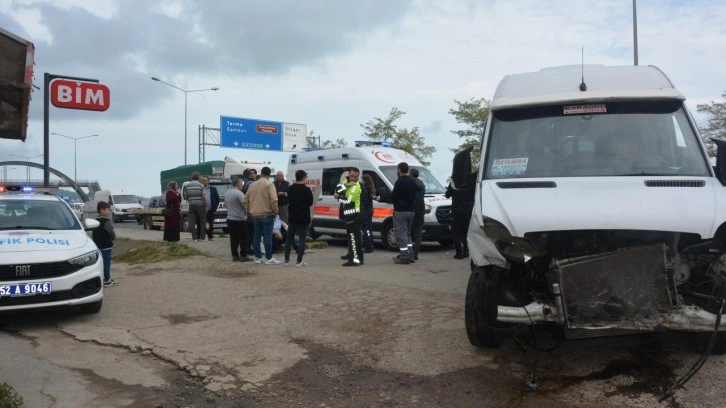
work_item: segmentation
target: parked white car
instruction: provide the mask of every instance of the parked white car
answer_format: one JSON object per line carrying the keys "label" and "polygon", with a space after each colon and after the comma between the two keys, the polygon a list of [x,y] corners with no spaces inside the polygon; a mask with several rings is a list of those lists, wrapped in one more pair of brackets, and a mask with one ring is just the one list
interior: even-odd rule
{"label": "parked white car", "polygon": [[80,306],[85,313],[96,313],[101,310],[103,295],[102,277],[103,273],[102,260],[98,249],[85,230],[99,227],[99,222],[94,219],[86,219],[82,225],[67,203],[56,196],[34,192],[25,188],[13,188],[0,186],[0,312],[52,307]]}

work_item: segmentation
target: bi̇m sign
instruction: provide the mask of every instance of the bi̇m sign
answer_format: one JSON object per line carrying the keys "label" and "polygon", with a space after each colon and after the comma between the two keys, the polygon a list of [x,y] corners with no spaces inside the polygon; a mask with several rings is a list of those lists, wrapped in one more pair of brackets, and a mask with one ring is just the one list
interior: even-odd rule
{"label": "bi\u0307m sign", "polygon": [[56,107],[61,108],[100,111],[106,111],[110,105],[110,92],[108,87],[104,85],[96,83],[58,79],[51,82],[51,103]]}

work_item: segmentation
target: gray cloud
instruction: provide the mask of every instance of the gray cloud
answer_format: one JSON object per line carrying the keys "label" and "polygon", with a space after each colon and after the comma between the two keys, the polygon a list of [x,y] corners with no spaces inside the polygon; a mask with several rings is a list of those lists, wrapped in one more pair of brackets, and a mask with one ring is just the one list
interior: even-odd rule
{"label": "gray cloud", "polygon": [[[110,20],[98,17],[82,9],[74,8],[66,10],[52,5],[41,4],[28,7],[40,10],[42,21],[54,39],[51,44],[30,38],[11,17],[0,13],[0,25],[34,42],[36,46],[36,85],[43,87],[43,72],[99,79],[112,90],[112,108],[102,116],[103,120],[126,119],[178,92],[168,86],[149,86],[149,76],[141,66],[163,79],[179,75],[214,74],[241,76],[260,73],[273,75],[287,73],[291,68],[319,63],[321,59],[349,51],[368,34],[379,28],[396,23],[410,10],[410,1],[363,0],[357,1],[290,1],[258,2],[253,0],[237,1],[188,1],[181,3],[185,9],[177,19],[150,10],[147,0],[126,0],[119,3],[119,10]],[[54,110],[51,114],[54,119],[89,118],[89,113],[69,110]],[[35,91],[31,108],[31,119],[42,119],[42,92]]]}

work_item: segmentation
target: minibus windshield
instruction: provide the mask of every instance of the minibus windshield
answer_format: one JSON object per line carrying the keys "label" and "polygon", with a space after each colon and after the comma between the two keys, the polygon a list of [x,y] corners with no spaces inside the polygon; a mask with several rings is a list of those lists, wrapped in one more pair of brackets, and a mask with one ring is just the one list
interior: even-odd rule
{"label": "minibus windshield", "polygon": [[485,179],[520,178],[618,176],[710,176],[708,166],[696,134],[692,128],[680,101],[629,101],[592,104],[575,104],[505,109],[492,112],[493,119],[485,157]]}

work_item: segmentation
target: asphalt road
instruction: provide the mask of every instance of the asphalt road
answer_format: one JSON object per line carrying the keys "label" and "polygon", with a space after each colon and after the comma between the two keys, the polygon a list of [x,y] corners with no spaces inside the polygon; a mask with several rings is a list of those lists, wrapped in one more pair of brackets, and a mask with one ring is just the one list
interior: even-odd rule
{"label": "asphalt road", "polygon": [[[208,256],[147,265],[114,264],[112,274],[120,285],[105,290],[104,306],[100,314],[87,316],[67,311],[8,316],[0,333],[0,380],[9,383],[25,398],[27,407],[103,406],[258,407],[336,407],[421,406],[430,407],[533,406],[542,407],[621,406],[722,406],[726,391],[722,385],[726,358],[714,355],[684,389],[663,405],[656,400],[698,357],[687,351],[683,335],[668,334],[575,341],[558,344],[544,332],[537,335],[539,353],[526,344],[534,339],[522,336],[496,350],[477,350],[467,342],[463,318],[464,293],[469,272],[468,261],[451,259],[452,252],[429,245],[416,264],[404,266],[392,265],[393,253],[379,249],[366,257],[365,267],[341,268],[339,257],[346,249],[339,241],[306,255],[307,268],[231,263],[226,238],[194,243],[187,235],[181,242],[204,251]],[[161,240],[161,231],[146,231],[134,223],[117,224],[118,235],[132,240],[119,241],[117,252],[144,245],[138,240]],[[533,374],[537,377],[536,387],[528,386]]]}

